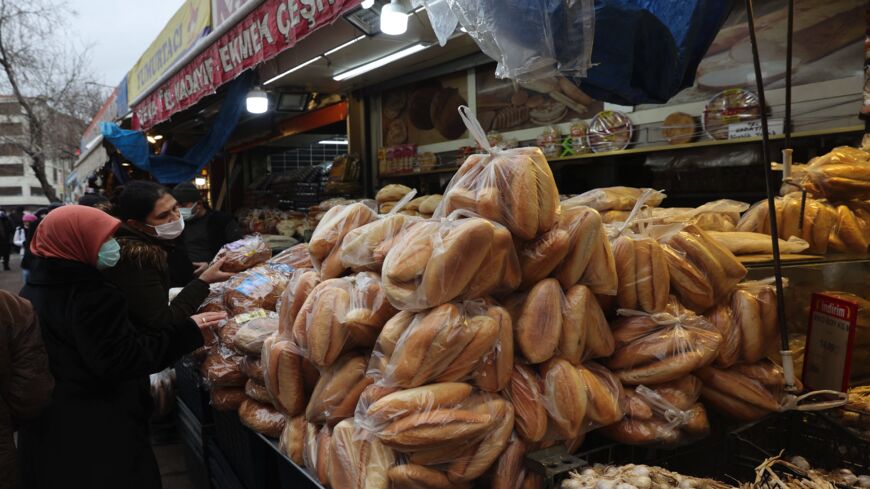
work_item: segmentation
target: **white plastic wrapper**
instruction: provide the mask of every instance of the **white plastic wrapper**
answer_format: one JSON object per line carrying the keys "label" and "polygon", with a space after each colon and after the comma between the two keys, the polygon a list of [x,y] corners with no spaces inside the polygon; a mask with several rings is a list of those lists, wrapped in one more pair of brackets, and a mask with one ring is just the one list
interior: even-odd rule
{"label": "white plastic wrapper", "polygon": [[388,215],[353,230],[346,235],[341,245],[341,261],[344,266],[354,271],[371,271],[380,272],[386,255],[407,228],[421,219],[398,213],[392,213],[396,208]]}
{"label": "white plastic wrapper", "polygon": [[772,278],[761,281],[750,281],[741,283],[729,296],[704,314],[724,338],[714,365],[721,367],[729,367],[737,363],[757,363],[770,351],[776,351],[780,341],[777,314],[776,292]]}
{"label": "white plastic wrapper", "polygon": [[[768,360],[764,360],[754,364],[741,364],[725,369],[708,366],[695,373],[703,382],[701,394],[705,402],[714,409],[730,417],[744,421],[755,421],[772,412],[778,412],[793,408],[786,391],[784,375],[781,367]],[[795,379],[797,390],[803,390],[799,380]]]}
{"label": "white plastic wrapper", "polygon": [[646,205],[653,207],[659,206],[666,196],[662,191],[657,191],[652,189],[617,186],[613,187],[596,188],[562,201],[563,205],[576,206],[588,206],[600,212],[614,210],[629,211],[634,208],[639,198],[649,192],[650,193],[644,200]]}
{"label": "white plastic wrapper", "polygon": [[451,215],[454,211],[462,209],[504,225],[513,235],[522,240],[530,240],[552,228],[555,224],[560,208],[558,193],[553,175],[548,162],[539,148],[531,147],[504,150],[490,145],[485,133],[467,107],[460,106],[460,114],[472,135],[486,152],[486,154],[469,156],[451,180],[433,217],[442,218]]}
{"label": "white plastic wrapper", "polygon": [[361,202],[333,207],[324,215],[313,232],[309,245],[309,251],[313,267],[320,273],[323,280],[340,276],[345,271],[345,267],[342,263],[340,246],[345,236],[351,231],[376,219],[376,212]]}

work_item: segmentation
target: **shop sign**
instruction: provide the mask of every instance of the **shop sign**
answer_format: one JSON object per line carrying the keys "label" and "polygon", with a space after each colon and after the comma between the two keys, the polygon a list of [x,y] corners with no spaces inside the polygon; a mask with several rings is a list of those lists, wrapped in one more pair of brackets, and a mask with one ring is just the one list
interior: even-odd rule
{"label": "shop sign", "polygon": [[82,155],[86,154],[88,149],[87,145],[101,134],[99,124],[104,121],[111,122],[118,118],[118,116],[123,115],[118,113],[118,108],[117,99],[120,89],[116,87],[95,115],[83,133],[80,142],[80,151]]}
{"label": "shop sign", "polygon": [[291,47],[314,31],[333,22],[345,12],[358,5],[361,0],[267,0],[196,57],[186,66],[134,107],[134,128],[146,129],[167,119],[173,114],[187,108],[246,70],[272,58]]}
{"label": "shop sign", "polygon": [[814,390],[823,389],[838,390],[844,392],[848,391],[858,309],[858,304],[819,293],[813,293],[812,298],[806,344],[803,374],[803,382],[807,388]]}
{"label": "shop sign", "polygon": [[[743,122],[728,124],[728,139],[737,139],[751,137],[762,137],[762,132],[761,119],[756,119]],[[768,133],[770,136],[783,134],[783,119],[777,118],[775,119],[768,119]]]}
{"label": "shop sign", "polygon": [[179,10],[172,17],[160,33],[133,67],[128,74],[128,100],[134,100],[138,97],[155,82],[201,38],[209,32],[211,27],[211,0],[186,0]]}
{"label": "shop sign", "polygon": [[234,13],[238,11],[244,6],[249,3],[252,3],[258,0],[211,0],[212,4],[212,25],[213,29],[217,29],[221,25],[225,23]]}

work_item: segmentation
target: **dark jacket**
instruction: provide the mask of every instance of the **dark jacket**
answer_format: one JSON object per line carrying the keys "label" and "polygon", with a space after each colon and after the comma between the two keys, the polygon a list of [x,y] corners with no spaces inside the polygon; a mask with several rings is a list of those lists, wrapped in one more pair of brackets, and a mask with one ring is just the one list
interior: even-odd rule
{"label": "dark jacket", "polygon": [[197,310],[209,293],[209,285],[198,279],[191,280],[169,305],[168,294],[171,286],[170,267],[181,266],[185,263],[190,266],[189,260],[180,260],[182,265],[178,265],[178,259],[169,264],[169,255],[176,252],[171,244],[143,235],[123,225],[114,235],[121,246],[121,259],[115,267],[104,271],[105,277],[122,291],[128,300],[129,318],[136,327],[150,329],[185,323]]}
{"label": "dark jacket", "polygon": [[35,258],[29,282],[20,294],[31,301],[39,317],[43,337],[56,383],[51,403],[38,419],[22,427],[18,438],[26,487],[33,489],[66,487],[99,488],[160,488],[160,476],[148,437],[148,423],[151,407],[147,376],[170,365],[184,354],[202,346],[202,336],[192,320],[146,330],[137,328],[129,321],[125,294],[107,282],[95,268],[74,261]]}
{"label": "dark jacket", "polygon": [[210,210],[206,217],[208,220],[208,231],[209,245],[213,256],[217,254],[221,247],[228,243],[236,241],[242,238],[243,234],[239,225],[235,218],[231,215],[220,211]]}
{"label": "dark jacket", "polygon": [[30,223],[29,227],[25,231],[25,242],[22,248],[23,250],[21,263],[20,265],[22,269],[30,269],[33,258],[33,254],[30,250],[30,244],[40,221],[35,221]]}
{"label": "dark jacket", "polygon": [[0,290],[0,481],[4,481],[0,486],[14,489],[20,487],[20,481],[16,451],[12,435],[24,421],[35,418],[49,402],[54,385],[54,381],[49,371],[48,359],[41,335],[37,318],[30,303],[8,292]]}

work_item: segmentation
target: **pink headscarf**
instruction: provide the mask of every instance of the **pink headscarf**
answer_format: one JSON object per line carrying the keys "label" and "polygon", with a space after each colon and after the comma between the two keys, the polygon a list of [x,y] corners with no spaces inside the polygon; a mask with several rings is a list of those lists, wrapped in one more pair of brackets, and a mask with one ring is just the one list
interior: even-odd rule
{"label": "pink headscarf", "polygon": [[35,255],[46,258],[59,258],[84,263],[92,266],[96,266],[99,249],[115,232],[121,224],[119,220],[98,209],[79,205],[70,205],[58,208],[48,213],[39,225],[31,243],[30,248]]}

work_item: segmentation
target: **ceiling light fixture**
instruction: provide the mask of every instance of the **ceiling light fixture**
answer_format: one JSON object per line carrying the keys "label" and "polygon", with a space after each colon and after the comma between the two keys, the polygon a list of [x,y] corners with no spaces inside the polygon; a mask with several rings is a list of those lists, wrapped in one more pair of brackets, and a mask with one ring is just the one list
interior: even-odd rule
{"label": "ceiling light fixture", "polygon": [[373,7],[375,3],[375,0],[363,0],[360,6],[364,9],[369,9]]}
{"label": "ceiling light fixture", "polygon": [[336,81],[343,81],[358,76],[423,50],[430,46],[426,43],[419,43],[402,50],[395,52],[384,57],[336,75],[332,77]]}
{"label": "ceiling light fixture", "polygon": [[347,140],[322,140],[317,143],[323,145],[347,145],[349,144]]}
{"label": "ceiling light fixture", "polygon": [[161,135],[157,134],[159,135],[155,135],[152,137],[156,140],[159,140],[163,139],[163,135]]}
{"label": "ceiling light fixture", "polygon": [[343,44],[324,53],[324,56],[329,56],[365,38],[365,35],[362,35],[349,41]]}
{"label": "ceiling light fixture", "polygon": [[156,143],[156,139],[153,136],[149,135],[147,136],[146,137],[147,141],[152,144]]}
{"label": "ceiling light fixture", "polygon": [[202,177],[198,177],[196,178],[195,178],[194,182],[197,187],[201,187],[205,186],[206,182],[206,179]]}
{"label": "ceiling light fixture", "polygon": [[268,97],[265,91],[259,88],[255,88],[248,93],[246,99],[246,108],[249,113],[256,114],[260,114],[265,113],[268,109]]}
{"label": "ceiling light fixture", "polygon": [[407,31],[408,23],[408,9],[402,0],[393,0],[388,4],[383,6],[380,15],[380,29],[384,34],[391,35],[399,35],[403,34]]}
{"label": "ceiling light fixture", "polygon": [[302,63],[266,81],[263,85],[268,85],[278,80],[315,62],[323,57],[319,55],[316,57]]}

